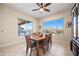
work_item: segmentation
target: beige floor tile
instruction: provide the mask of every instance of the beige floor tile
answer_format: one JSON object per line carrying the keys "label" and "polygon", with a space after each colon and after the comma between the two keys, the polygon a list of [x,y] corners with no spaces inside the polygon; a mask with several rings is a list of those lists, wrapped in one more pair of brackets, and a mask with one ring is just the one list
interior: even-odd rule
{"label": "beige floor tile", "polygon": [[[71,51],[70,52],[70,48],[69,44],[64,41],[58,41],[60,40],[56,41],[58,40],[54,40],[53,39],[52,46],[49,50],[49,52],[48,52],[44,55],[42,52],[40,49],[40,54],[41,56],[45,56],[45,55],[48,56],[72,56],[73,55]],[[16,44],[8,47],[0,48],[0,56],[29,56],[29,52],[27,55],[25,52],[25,43],[19,43],[21,44]],[[34,57],[36,55],[34,50],[33,53]]]}

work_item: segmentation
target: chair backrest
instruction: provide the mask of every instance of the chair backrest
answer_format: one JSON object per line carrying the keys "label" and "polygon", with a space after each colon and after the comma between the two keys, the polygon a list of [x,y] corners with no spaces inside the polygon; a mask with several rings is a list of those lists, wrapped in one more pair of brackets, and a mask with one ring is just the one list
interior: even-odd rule
{"label": "chair backrest", "polygon": [[49,35],[45,35],[46,38],[45,39],[48,43],[49,40]]}
{"label": "chair backrest", "polygon": [[49,42],[52,47],[52,34],[49,34]]}
{"label": "chair backrest", "polygon": [[52,39],[52,34],[49,34],[49,38]]}
{"label": "chair backrest", "polygon": [[31,48],[36,47],[36,41],[33,39],[31,39],[30,42],[30,46]]}
{"label": "chair backrest", "polygon": [[29,41],[30,40],[30,36],[25,36],[26,41]]}
{"label": "chair backrest", "polygon": [[41,34],[40,37],[43,37],[43,34]]}
{"label": "chair backrest", "polygon": [[30,40],[31,40],[30,36],[25,36],[27,46],[30,47]]}
{"label": "chair backrest", "polygon": [[24,37],[26,38],[26,39],[31,36],[28,36],[30,35]]}

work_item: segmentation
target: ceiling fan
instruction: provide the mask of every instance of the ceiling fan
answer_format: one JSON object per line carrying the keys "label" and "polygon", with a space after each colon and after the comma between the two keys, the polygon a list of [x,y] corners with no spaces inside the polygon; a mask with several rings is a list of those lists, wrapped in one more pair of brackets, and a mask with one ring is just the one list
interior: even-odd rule
{"label": "ceiling fan", "polygon": [[50,12],[50,10],[46,8],[52,3],[36,3],[37,6],[39,6],[39,8],[31,10],[33,11],[37,11],[38,10],[43,11]]}

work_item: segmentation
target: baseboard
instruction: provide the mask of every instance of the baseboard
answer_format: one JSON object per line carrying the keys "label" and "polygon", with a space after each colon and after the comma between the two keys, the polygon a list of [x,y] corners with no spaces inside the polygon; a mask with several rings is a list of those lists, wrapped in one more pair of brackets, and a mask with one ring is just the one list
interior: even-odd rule
{"label": "baseboard", "polygon": [[0,45],[0,49],[1,48],[9,46],[16,44],[18,44],[24,42],[23,40],[21,41],[11,42],[9,43]]}
{"label": "baseboard", "polygon": [[54,41],[58,41],[63,43],[70,44],[70,40],[51,40]]}

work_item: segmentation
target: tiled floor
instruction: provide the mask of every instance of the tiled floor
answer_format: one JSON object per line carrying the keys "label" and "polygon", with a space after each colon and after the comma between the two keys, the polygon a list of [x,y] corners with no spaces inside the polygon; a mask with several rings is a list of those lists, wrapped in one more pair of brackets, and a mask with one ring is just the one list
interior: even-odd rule
{"label": "tiled floor", "polygon": [[[64,41],[57,40],[53,40],[53,43],[51,48],[47,54],[46,55],[47,56],[72,56],[72,51],[71,53],[69,46],[70,48],[69,44]],[[0,56],[29,56],[29,52],[27,55],[25,52],[25,43],[21,43],[19,44],[15,44],[15,45],[3,48],[0,48]],[[29,50],[30,50],[30,49],[29,48]],[[45,56],[45,55],[44,55],[44,56]]]}
{"label": "tiled floor", "polygon": [[72,56],[72,52],[70,50],[70,45],[69,44],[64,42],[65,41],[60,42],[62,41],[56,41],[58,40],[54,41],[53,42],[52,48],[51,48],[49,53],[47,55],[51,56],[49,55],[56,56]]}

